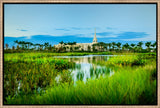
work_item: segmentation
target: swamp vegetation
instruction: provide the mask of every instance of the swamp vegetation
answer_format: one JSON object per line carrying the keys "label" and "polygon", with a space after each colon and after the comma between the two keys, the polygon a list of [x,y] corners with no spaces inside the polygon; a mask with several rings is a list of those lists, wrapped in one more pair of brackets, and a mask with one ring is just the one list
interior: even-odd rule
{"label": "swamp vegetation", "polygon": [[153,105],[157,104],[157,80],[156,57],[156,53],[125,53],[121,54],[115,53],[99,52],[101,53],[5,53],[4,56],[4,94],[4,104],[63,104],[84,104],[88,105],[103,104],[105,105],[110,104],[138,104]]}

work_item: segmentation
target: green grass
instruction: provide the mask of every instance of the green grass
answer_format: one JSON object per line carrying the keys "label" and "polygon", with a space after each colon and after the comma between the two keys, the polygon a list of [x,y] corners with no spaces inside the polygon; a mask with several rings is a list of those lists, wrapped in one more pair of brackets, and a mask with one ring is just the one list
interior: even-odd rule
{"label": "green grass", "polygon": [[[16,53],[12,54],[6,53],[8,54],[4,54],[4,100],[5,104],[156,104],[156,84],[157,80],[156,78],[157,74],[156,63],[156,53],[141,54],[143,53],[123,53],[123,56],[118,56],[112,57],[107,61],[101,61],[97,63],[104,66],[109,66],[116,73],[110,77],[107,76],[94,79],[90,79],[85,83],[79,80],[74,87],[70,73],[69,68],[80,68],[80,65],[76,65],[76,67],[74,62],[70,62],[66,59],[57,59],[51,56],[64,56],[92,54],[106,54],[104,53]],[[94,72],[92,68],[90,71],[93,76],[101,71],[98,69]],[[55,79],[59,75],[62,77],[58,84]],[[107,74],[109,70],[107,69],[103,69],[103,72]],[[21,87],[18,91],[18,83],[21,82]],[[79,72],[79,77],[83,77],[82,72]],[[40,92],[37,90],[41,88]]]}
{"label": "green grass", "polygon": [[112,55],[112,53],[110,52],[99,52],[95,53],[89,52],[91,53],[87,52],[83,52],[79,53],[80,52],[75,52],[61,53],[44,53],[46,52],[42,53],[36,52],[34,53],[5,53],[4,56],[5,59],[9,59],[24,58],[39,58],[46,57],[61,56],[77,56],[92,55]]}
{"label": "green grass", "polygon": [[[10,58],[9,54],[4,60],[4,98],[6,98],[8,96],[12,96],[20,94],[22,95],[26,94],[30,94],[34,92],[37,92],[38,87],[39,88],[43,89],[48,86],[53,86],[57,85],[55,78],[57,75],[61,75],[61,77],[62,79],[60,83],[69,82],[71,82],[70,71],[66,70],[75,66],[75,63],[71,62],[66,61],[68,60],[60,59],[55,59],[51,57],[36,58],[32,57],[20,57],[18,58],[15,54],[15,58],[11,56]],[[18,86],[20,82],[20,88],[18,91]]]}
{"label": "green grass", "polygon": [[129,66],[134,65],[141,65],[145,64],[146,60],[144,59],[140,59],[140,57],[136,55],[124,55],[120,56],[116,56],[111,58],[107,61],[108,64],[115,65],[131,65]]}
{"label": "green grass", "polygon": [[156,104],[156,80],[150,80],[152,77],[152,75],[155,71],[156,66],[154,65],[146,65],[146,66],[133,69],[129,67],[126,67],[122,69],[119,69],[113,76],[109,77],[101,78],[93,80],[89,80],[86,84],[80,81],[77,82],[76,86],[69,86],[68,83],[54,87],[52,87],[46,90],[46,93],[42,94],[30,95],[19,96],[21,97],[8,98],[7,104]]}

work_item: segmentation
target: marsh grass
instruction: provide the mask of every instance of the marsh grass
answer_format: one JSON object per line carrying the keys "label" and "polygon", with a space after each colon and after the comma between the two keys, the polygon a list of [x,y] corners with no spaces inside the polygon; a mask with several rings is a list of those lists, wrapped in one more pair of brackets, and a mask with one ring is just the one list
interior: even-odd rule
{"label": "marsh grass", "polygon": [[[147,104],[157,104],[157,100],[156,87],[157,79],[156,59],[155,54],[139,54],[118,56],[107,59],[107,61],[101,61],[97,63],[102,65],[109,66],[116,73],[111,76],[106,75],[105,77],[100,76],[99,78],[93,79],[89,79],[85,84],[82,80],[77,81],[75,86],[73,86],[73,82],[70,73],[72,73],[66,69],[72,68],[76,68],[75,63],[69,62],[65,59],[54,59],[51,57],[55,54],[39,54],[27,53],[23,54],[4,54],[4,87],[5,95],[4,93],[5,100],[5,104],[94,104]],[[90,74],[94,75],[104,73],[108,74],[110,70],[109,68],[103,69],[96,69],[90,68]],[[55,79],[59,74],[61,77],[60,83],[56,83]],[[83,72],[79,72],[79,77],[83,78]],[[18,85],[21,81],[20,90],[18,90]],[[21,92],[17,95],[14,94],[20,91]],[[77,65],[78,69],[81,67]],[[71,53],[67,55],[72,55]],[[42,88],[42,90],[37,89]],[[36,92],[40,91],[40,93]]]}
{"label": "marsh grass", "polygon": [[130,56],[132,55],[122,55],[124,56],[119,56],[111,57],[107,62],[108,64],[115,65],[131,65],[129,66],[138,65],[144,65],[146,61],[145,59],[142,59],[138,56],[134,55]]}
{"label": "marsh grass", "polygon": [[37,92],[40,87],[40,89],[44,89],[48,86],[53,86],[57,85],[55,78],[57,75],[61,75],[61,83],[68,82],[70,83],[71,82],[70,71],[66,70],[73,67],[74,67],[75,63],[71,62],[66,61],[68,60],[60,59],[54,59],[50,57],[46,58],[46,57],[41,58],[23,57],[23,56],[19,58],[15,55],[15,57],[13,60],[11,55],[7,58],[4,59],[4,101],[7,96],[13,97],[14,96],[21,95],[32,94]]}
{"label": "marsh grass", "polygon": [[74,52],[60,53],[46,53],[42,52],[42,53],[37,52],[33,53],[31,52],[29,53],[6,53],[5,52],[4,57],[7,61],[7,59],[18,59],[33,58],[31,59],[40,58],[46,57],[61,56],[77,56],[92,55],[111,55],[114,53],[108,52],[96,52],[98,53],[89,52],[91,53],[87,52]]}
{"label": "marsh grass", "polygon": [[7,98],[8,105],[9,104],[156,104],[156,80],[149,80],[151,79],[156,67],[155,65],[145,65],[147,66],[136,68],[134,71],[132,68],[128,67],[122,68],[124,69],[119,69],[113,76],[109,77],[104,77],[106,78],[100,77],[99,79],[91,80],[90,78],[88,82],[84,84],[84,82],[80,81],[77,82],[76,86],[69,86],[68,83],[64,83],[61,85],[47,89],[45,94],[39,95],[30,95],[28,96],[26,95],[18,97],[11,98]]}

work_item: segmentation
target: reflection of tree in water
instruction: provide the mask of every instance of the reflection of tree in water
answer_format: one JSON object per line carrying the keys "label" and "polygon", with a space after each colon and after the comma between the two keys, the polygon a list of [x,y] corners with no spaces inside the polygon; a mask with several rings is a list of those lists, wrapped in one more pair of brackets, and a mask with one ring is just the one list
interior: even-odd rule
{"label": "reflection of tree in water", "polygon": [[76,64],[74,70],[75,68],[79,70],[81,69],[81,64]]}
{"label": "reflection of tree in water", "polygon": [[97,57],[93,56],[92,62],[96,62],[96,58]]}
{"label": "reflection of tree in water", "polygon": [[78,57],[73,58],[69,58],[69,62],[70,61],[78,63],[97,63],[99,61],[107,61],[108,57],[107,59],[107,56],[93,56],[91,57],[82,57],[78,58]]}
{"label": "reflection of tree in water", "polygon": [[80,71],[78,72],[77,73],[77,79],[79,80],[83,80],[84,76],[84,72],[82,71],[83,72]]}
{"label": "reflection of tree in water", "polygon": [[84,82],[87,81],[88,78],[95,79],[95,78],[99,78],[101,76],[111,76],[112,72],[111,69],[105,66],[98,65],[97,62],[102,61],[106,61],[108,58],[105,56],[90,56],[88,57],[81,57],[73,58],[69,58],[70,61],[71,59],[71,61],[76,63],[76,65],[73,69],[72,67],[73,71],[73,78],[75,82],[78,80],[83,80]]}
{"label": "reflection of tree in water", "polygon": [[88,62],[91,63],[91,57],[88,57]]}
{"label": "reflection of tree in water", "polygon": [[99,78],[100,75],[109,75],[111,71],[109,68],[103,67],[98,66],[100,67],[96,66],[98,65],[92,64],[92,66],[90,68],[90,77],[93,78],[94,77]]}

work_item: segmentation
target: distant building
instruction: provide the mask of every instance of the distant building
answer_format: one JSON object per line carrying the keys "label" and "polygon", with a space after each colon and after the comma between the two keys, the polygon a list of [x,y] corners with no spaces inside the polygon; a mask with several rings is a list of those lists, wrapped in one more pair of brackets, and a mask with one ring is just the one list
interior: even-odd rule
{"label": "distant building", "polygon": [[[65,48],[67,52],[68,51],[72,51],[70,50],[75,51],[93,51],[93,46],[91,45],[98,43],[97,41],[96,34],[96,28],[95,30],[95,34],[94,35],[93,42],[91,43],[77,43],[74,45],[67,45],[69,44],[65,45],[64,43],[62,44],[58,43],[60,44],[56,45],[55,46],[56,49]],[[98,48],[96,47],[94,48],[98,50]]]}

